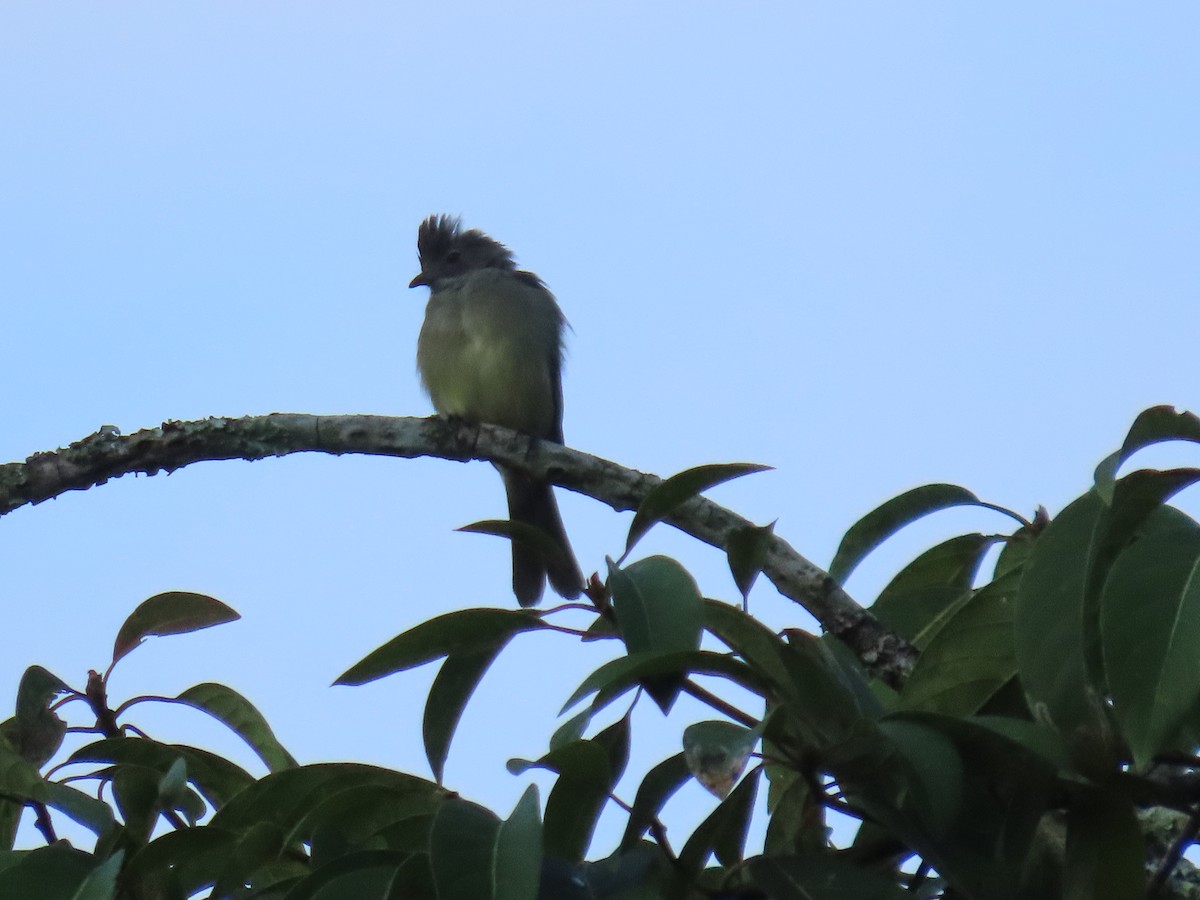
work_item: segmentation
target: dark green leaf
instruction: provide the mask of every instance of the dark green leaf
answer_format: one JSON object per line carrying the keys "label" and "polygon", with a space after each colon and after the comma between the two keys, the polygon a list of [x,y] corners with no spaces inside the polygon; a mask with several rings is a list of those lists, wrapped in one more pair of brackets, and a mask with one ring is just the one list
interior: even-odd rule
{"label": "dark green leaf", "polygon": [[723,866],[733,866],[741,861],[761,771],[760,767],[751,771],[725,800],[702,822],[688,839],[679,855],[679,864],[686,871],[697,874],[708,860],[710,853],[714,853]]}
{"label": "dark green leaf", "polygon": [[[261,821],[272,822],[284,830],[286,845],[298,840],[307,840],[312,829],[323,820],[310,816],[334,795],[366,786],[378,789],[381,803],[399,804],[398,795],[429,802],[429,811],[447,793],[429,781],[386,769],[358,764],[341,763],[308,765],[272,774],[248,786],[213,816],[212,824],[233,831],[239,831]],[[194,764],[189,759],[189,771],[194,771]]]}
{"label": "dark green leaf", "polygon": [[591,840],[597,819],[619,775],[613,768],[613,754],[611,747],[597,740],[580,740],[556,748],[536,762],[517,760],[510,761],[509,770],[517,775],[531,768],[541,768],[556,772],[559,776],[547,800],[544,831],[546,854],[572,861],[581,861]]}
{"label": "dark green leaf", "polygon": [[383,850],[365,850],[341,856],[299,882],[286,893],[286,900],[389,900],[393,882],[407,858],[404,854]]}
{"label": "dark green leaf", "polygon": [[7,740],[7,745],[33,766],[39,768],[52,759],[61,746],[67,727],[66,722],[49,709],[44,709],[34,717],[25,719],[14,717],[0,723],[0,734]]}
{"label": "dark green leaf", "polygon": [[773,537],[775,522],[762,526],[747,526],[736,529],[728,535],[725,546],[729,567],[736,586],[743,597],[743,603],[748,602],[748,596],[766,561]]}
{"label": "dark green leaf", "polygon": [[771,685],[779,696],[793,695],[802,688],[796,684],[784,658],[790,651],[778,635],[751,615],[730,604],[706,599],[704,603],[704,627],[727,647],[743,659],[746,663],[763,682]]}
{"label": "dark green leaf", "polygon": [[592,693],[599,694],[593,704],[593,714],[605,705],[636,685],[644,678],[662,675],[700,674],[724,677],[755,693],[765,695],[766,689],[764,683],[746,664],[727,655],[704,651],[692,651],[683,653],[645,654],[623,657],[606,663],[587,677],[566,702],[560,712],[564,712]]}
{"label": "dark green leaf", "polygon": [[0,740],[0,794],[7,796],[42,801],[45,797],[45,784],[36,767],[23,758],[11,745],[7,740]]}
{"label": "dark green leaf", "polygon": [[654,766],[645,776],[638,789],[621,843],[623,850],[635,846],[642,837],[653,820],[658,817],[664,804],[691,775],[683,753],[679,753]]}
{"label": "dark green leaf", "polygon": [[216,683],[202,683],[186,690],[179,695],[177,700],[207,713],[223,723],[242,738],[257,754],[270,771],[275,771],[295,767],[296,761],[277,739],[266,720],[253,704],[243,696],[227,686]]}
{"label": "dark green leaf", "polygon": [[[634,563],[622,570],[610,562],[609,581],[617,623],[629,654],[659,654],[677,651],[693,651],[699,648],[704,616],[703,599],[693,578],[679,563],[666,557],[654,556]],[[649,679],[644,686],[664,712],[670,709],[680,687],[679,679]]]}
{"label": "dark green leaf", "polygon": [[114,798],[124,824],[124,835],[138,845],[148,842],[162,810],[159,800],[159,785],[162,775],[153,768],[132,764],[124,764],[113,769],[111,782]]}
{"label": "dark green leaf", "polygon": [[235,888],[252,882],[254,873],[265,864],[277,859],[284,850],[282,831],[272,823],[259,823],[246,830],[224,856],[222,868],[210,895],[215,898],[231,896]]}
{"label": "dark green leaf", "polygon": [[1101,462],[1095,471],[1095,483],[1100,496],[1107,502],[1112,499],[1116,472],[1123,463],[1138,450],[1155,443],[1173,440],[1200,442],[1200,418],[1189,412],[1177,412],[1173,407],[1164,405],[1150,408],[1142,412],[1135,420],[1121,448]]}
{"label": "dark green leaf", "polygon": [[340,676],[334,684],[347,685],[363,684],[394,673],[416,667],[451,654],[477,651],[507,639],[517,633],[547,627],[536,613],[514,610],[478,608],[451,612],[423,623],[397,636],[375,650]]}
{"label": "dark green leaf", "polygon": [[239,614],[223,603],[209,596],[186,592],[166,592],[151,597],[140,604],[121,626],[114,645],[113,664],[140,644],[146,637],[188,633],[239,619]]}
{"label": "dark green leaf", "polygon": [[497,833],[494,873],[494,900],[537,900],[543,848],[542,824],[539,815],[538,791],[535,785],[530,785],[523,794],[510,818],[501,824]]}
{"label": "dark green leaf", "polygon": [[427,851],[429,826],[442,798],[438,795],[355,774],[347,778],[320,782],[315,785],[316,801],[298,811],[298,815],[286,823],[289,840],[306,840],[310,835],[315,846],[318,834],[327,847],[340,846],[342,852],[357,847],[374,847],[421,852]]}
{"label": "dark green leaf", "polygon": [[158,782],[158,803],[165,809],[174,809],[184,802],[188,782],[186,764],[182,757],[177,757],[171,764],[167,771],[160,776]]}
{"label": "dark green leaf", "polygon": [[970,596],[976,575],[984,555],[997,538],[976,533],[952,538],[924,552],[897,574],[878,597],[871,610],[884,625],[923,649],[963,602]]}
{"label": "dark green leaf", "polygon": [[964,770],[963,763],[952,741],[937,729],[931,727],[923,720],[901,715],[880,720],[879,727],[903,761],[907,772],[905,796],[901,802],[902,808],[920,820],[924,827],[937,839],[942,840],[962,811]]}
{"label": "dark green leaf", "polygon": [[764,853],[773,857],[782,857],[797,854],[805,855],[818,853],[826,847],[828,842],[824,810],[821,799],[815,796],[808,780],[796,775],[782,792],[771,811],[764,842]]}
{"label": "dark green leaf", "polygon": [[31,724],[37,722],[48,708],[55,697],[61,694],[73,692],[71,688],[57,676],[40,666],[35,665],[27,668],[22,677],[18,690],[16,705],[16,716],[21,722]]}
{"label": "dark green leaf", "polygon": [[[154,769],[161,777],[180,756],[185,759],[190,780],[212,805],[219,808],[244,788],[254,783],[254,779],[243,769],[217,755],[201,749],[179,745],[169,745],[142,738],[112,738],[98,741],[77,750],[69,758],[69,762],[100,762],[118,765],[135,765]],[[155,794],[157,797],[157,779],[155,779]]]}
{"label": "dark green leaf", "polygon": [[451,741],[466,705],[481,679],[499,653],[508,642],[508,638],[503,638],[497,643],[475,650],[450,654],[445,660],[433,682],[426,700],[423,723],[423,736],[426,755],[436,780],[441,784]]}
{"label": "dark green leaf", "polygon": [[699,466],[674,475],[662,482],[649,492],[639,505],[627,537],[625,555],[655,523],[667,517],[681,505],[704,491],[722,483],[744,475],[768,470],[772,467],[754,464],[718,464]]}
{"label": "dark green leaf", "polygon": [[905,707],[955,715],[973,715],[1017,674],[1013,629],[1016,593],[1020,572],[1010,572],[980,589],[959,608],[926,646],[904,688],[902,697]]}
{"label": "dark green leaf", "polygon": [[[67,784],[44,781],[22,761],[10,755],[13,751],[0,748],[0,793],[45,804],[60,811],[98,836],[104,836],[113,826],[114,822],[111,807]],[[18,815],[21,805],[13,804]]]}
{"label": "dark green leaf", "polygon": [[1147,764],[1155,754],[1174,746],[1184,719],[1192,717],[1200,699],[1200,672],[1195,663],[1200,637],[1200,524],[1172,507],[1159,507],[1145,522],[1136,540],[1117,558],[1106,581],[1101,600],[1101,622],[1106,675],[1115,705],[1114,711],[1138,766]]}
{"label": "dark green leaf", "polygon": [[119,849],[113,855],[90,872],[73,896],[71,900],[112,900],[116,895],[116,884],[125,853]]}
{"label": "dark green leaf", "polygon": [[443,802],[435,816],[430,836],[430,864],[439,900],[494,900],[494,876],[495,854],[500,822],[494,814],[475,804],[453,797]]}
{"label": "dark green leaf", "polygon": [[51,900],[71,900],[80,887],[95,868],[96,860],[91,855],[72,848],[63,842],[21,853],[20,861],[0,871],[0,898]]}
{"label": "dark green leaf", "polygon": [[843,538],[829,569],[830,575],[841,584],[865,557],[885,540],[908,524],[928,514],[951,507],[967,505],[978,506],[983,505],[972,492],[953,484],[930,484],[912,489],[888,501],[865,516],[849,529]]}
{"label": "dark green leaf", "polygon": [[772,900],[884,900],[912,900],[912,895],[881,874],[830,855],[782,858],[762,856],[750,861],[749,871],[756,885],[768,893]]}
{"label": "dark green leaf", "polygon": [[735,724],[723,721],[706,721],[692,724],[684,730],[683,743],[685,759],[692,774],[707,790],[719,799],[726,798],[744,769],[759,739],[759,732]]}
{"label": "dark green leaf", "polygon": [[1069,810],[1064,879],[1064,900],[1143,900],[1146,895],[1144,860],[1145,854],[1144,841],[1133,806],[1127,799],[1112,791],[1089,791],[1076,799]]}
{"label": "dark green leaf", "polygon": [[592,718],[592,711],[589,707],[569,719],[556,729],[548,743],[551,750],[582,738]]}
{"label": "dark green leaf", "polygon": [[1093,490],[1070,504],[1046,529],[1035,544],[1018,587],[1014,623],[1017,666],[1031,708],[1038,720],[1052,723],[1085,756],[1104,768],[1112,764],[1113,745],[1109,721],[1100,686],[1093,682],[1091,656],[1100,657],[1098,610],[1093,609],[1087,591],[1088,579],[1102,535],[1107,508]]}

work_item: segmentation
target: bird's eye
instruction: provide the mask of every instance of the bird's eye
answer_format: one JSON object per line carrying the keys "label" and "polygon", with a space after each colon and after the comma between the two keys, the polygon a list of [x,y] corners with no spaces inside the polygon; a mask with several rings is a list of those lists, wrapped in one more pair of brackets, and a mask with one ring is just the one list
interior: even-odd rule
{"label": "bird's eye", "polygon": [[461,258],[461,251],[455,249],[448,252],[446,256],[446,262],[450,264],[455,264],[459,262]]}

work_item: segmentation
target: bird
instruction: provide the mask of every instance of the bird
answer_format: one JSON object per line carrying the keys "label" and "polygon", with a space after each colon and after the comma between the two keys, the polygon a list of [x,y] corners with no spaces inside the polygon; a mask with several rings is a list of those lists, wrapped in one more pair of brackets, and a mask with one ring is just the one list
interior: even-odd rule
{"label": "bird", "polygon": [[[473,422],[504,426],[546,441],[562,444],[564,330],[569,326],[554,296],[537,274],[519,269],[510,248],[477,229],[464,230],[458,216],[432,215],[419,224],[417,245],[420,270],[408,287],[428,286],[430,293],[417,345],[417,366],[421,382],[437,413]],[[510,520],[539,528],[559,547],[559,554],[543,554],[534,543],[512,539],[512,589],[522,608],[539,603],[548,579],[554,590],[568,600],[580,596],[584,579],[569,543],[550,484],[506,465],[495,464],[505,484]]]}

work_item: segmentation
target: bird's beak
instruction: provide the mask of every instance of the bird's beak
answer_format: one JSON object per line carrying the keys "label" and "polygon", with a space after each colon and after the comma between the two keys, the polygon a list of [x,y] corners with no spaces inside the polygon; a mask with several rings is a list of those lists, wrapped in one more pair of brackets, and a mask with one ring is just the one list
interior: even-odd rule
{"label": "bird's beak", "polygon": [[419,286],[428,286],[429,282],[428,277],[424,271],[422,271],[415,276],[409,283],[409,288],[413,288]]}

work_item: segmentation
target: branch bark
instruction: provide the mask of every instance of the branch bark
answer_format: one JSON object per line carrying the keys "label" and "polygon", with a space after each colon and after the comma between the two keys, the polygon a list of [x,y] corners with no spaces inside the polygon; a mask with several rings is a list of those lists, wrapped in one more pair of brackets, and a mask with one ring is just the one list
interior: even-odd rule
{"label": "branch bark", "polygon": [[[231,459],[255,460],[299,452],[348,453],[414,458],[427,456],[459,461],[482,460],[501,462],[601,502],[618,511],[633,510],[661,479],[567,447],[536,440],[505,428],[434,417],[424,419],[365,415],[331,416],[273,414],[264,416],[169,422],[125,436],[109,425],[61,450],[34,454],[23,463],[0,464],[0,515],[77,490],[86,490],[126,474],[171,472],[195,462]],[[916,651],[856,603],[826,572],[805,558],[780,537],[772,537],[763,572],[782,594],[800,604],[828,631],[846,643],[873,673],[894,686],[900,684],[915,663]],[[751,523],[705,498],[696,497],[683,505],[665,521],[703,542],[722,549],[732,532]]]}

